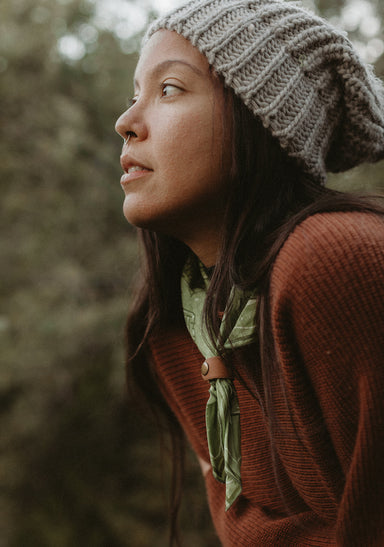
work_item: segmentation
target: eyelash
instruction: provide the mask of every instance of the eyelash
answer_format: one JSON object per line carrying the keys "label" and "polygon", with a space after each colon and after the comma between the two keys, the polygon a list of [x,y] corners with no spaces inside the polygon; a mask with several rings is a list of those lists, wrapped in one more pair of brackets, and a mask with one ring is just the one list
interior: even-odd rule
{"label": "eyelash", "polygon": [[170,87],[174,88],[178,90],[180,89],[179,87],[173,84],[169,83],[166,83],[162,84],[161,88],[162,92],[162,96],[167,96],[165,95],[164,95],[164,91],[166,87]]}
{"label": "eyelash", "polygon": [[[169,83],[163,83],[165,84],[161,84],[161,95],[162,97],[166,97],[166,95],[164,93],[165,88],[168,87],[172,87],[176,89],[180,90],[182,89],[173,84]],[[136,95],[129,100],[128,105],[129,108],[133,106],[137,102],[138,98]]]}

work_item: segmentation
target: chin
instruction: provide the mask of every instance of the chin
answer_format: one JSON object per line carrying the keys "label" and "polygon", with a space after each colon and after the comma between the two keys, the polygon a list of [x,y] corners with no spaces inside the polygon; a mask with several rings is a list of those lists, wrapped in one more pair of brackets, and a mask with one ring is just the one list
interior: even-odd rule
{"label": "chin", "polygon": [[[133,200],[125,199],[123,207],[123,213],[128,223],[138,228],[144,229],[173,237],[182,240],[184,235],[190,232],[189,228],[191,223],[189,219],[188,211],[184,209],[177,210],[165,207],[161,203],[161,206],[151,206],[147,203],[143,204],[143,199],[133,204]],[[196,216],[192,220],[192,226],[196,225]]]}
{"label": "chin", "polygon": [[158,224],[153,216],[148,214],[148,211],[143,211],[138,207],[134,207],[130,204],[129,206],[123,205],[123,213],[128,223],[138,228],[146,229],[156,231]]}
{"label": "chin", "polygon": [[145,228],[149,220],[148,217],[148,211],[137,203],[133,203],[132,199],[125,199],[123,206],[123,212],[124,216],[128,222],[132,225],[141,228]]}
{"label": "chin", "polygon": [[124,216],[128,223],[138,228],[148,228],[148,223],[136,215],[130,213],[126,213],[123,209]]}

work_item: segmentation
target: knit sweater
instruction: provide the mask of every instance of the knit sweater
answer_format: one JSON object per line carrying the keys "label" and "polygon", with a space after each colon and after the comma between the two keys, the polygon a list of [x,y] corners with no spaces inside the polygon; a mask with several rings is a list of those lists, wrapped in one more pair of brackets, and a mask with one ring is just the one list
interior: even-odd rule
{"label": "knit sweater", "polygon": [[[267,424],[262,411],[264,399],[257,344],[237,350],[233,357],[244,381],[235,380],[240,406],[243,492],[231,509],[225,513],[225,486],[214,479],[208,465],[205,480],[210,510],[217,533],[224,546],[384,546],[384,221],[370,214],[342,212],[317,214],[302,222],[290,235],[275,261],[271,279],[271,297],[272,327],[286,394],[285,400],[279,381],[273,387],[273,400],[279,431],[277,439],[279,483],[284,494],[285,504],[276,484]],[[202,462],[209,462],[205,425],[205,411],[209,385],[201,378],[200,369],[203,359],[184,326],[164,330],[151,339],[151,352],[160,383],[168,403],[180,422],[194,451]],[[252,375],[245,373],[243,362],[255,362]]]}

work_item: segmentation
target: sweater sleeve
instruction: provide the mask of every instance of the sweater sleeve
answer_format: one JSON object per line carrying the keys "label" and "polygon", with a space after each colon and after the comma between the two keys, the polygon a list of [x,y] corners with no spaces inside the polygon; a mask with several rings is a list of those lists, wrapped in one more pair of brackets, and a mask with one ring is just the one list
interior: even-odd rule
{"label": "sweater sleeve", "polygon": [[335,540],[337,545],[354,546],[384,546],[384,247],[384,223],[379,217],[362,213],[325,213],[312,216],[298,226],[288,239],[276,261],[271,280],[271,310],[272,326],[280,368],[296,430],[301,431],[303,446],[310,455],[316,481],[325,483],[323,500],[308,501],[310,494],[302,487],[302,495],[317,512],[329,517],[326,506],[334,504]]}

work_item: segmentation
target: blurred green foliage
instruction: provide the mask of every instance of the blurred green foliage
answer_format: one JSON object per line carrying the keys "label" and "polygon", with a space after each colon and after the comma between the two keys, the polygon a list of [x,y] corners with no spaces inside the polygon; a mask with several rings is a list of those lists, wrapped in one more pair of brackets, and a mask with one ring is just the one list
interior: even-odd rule
{"label": "blurred green foliage", "polygon": [[[114,132],[113,125],[131,93],[132,74],[136,62],[139,37],[133,36],[122,44],[112,31],[94,27],[95,3],[89,0],[4,0],[0,5],[0,175],[2,214],[0,218],[1,238],[0,334],[1,352],[0,383],[0,546],[63,547],[80,545],[85,547],[162,546],[167,544],[167,486],[169,470],[161,455],[156,431],[125,398],[122,331],[130,299],[130,288],[137,266],[136,236],[123,217],[119,159],[121,140]],[[200,473],[194,458],[190,458],[182,523],[186,545],[218,545],[210,523]],[[331,180],[335,186],[382,188],[383,164],[358,169]],[[63,35],[87,35],[79,60],[62,58],[56,45]],[[321,0],[322,10],[343,6]],[[379,58],[378,69],[384,64]]]}
{"label": "blurred green foliage", "polygon": [[[121,139],[114,131],[114,123],[132,93],[131,81],[138,54],[123,53],[122,48],[136,52],[140,37],[121,43],[112,32],[93,27],[95,4],[82,0],[55,1],[9,0],[0,4],[0,179],[2,197],[1,236],[0,336],[1,340],[0,396],[0,545],[42,547],[93,546],[142,546],[167,544],[167,468],[162,462],[155,431],[125,397],[123,330],[130,299],[130,288],[137,266],[135,233],[123,218],[119,158]],[[56,45],[63,36],[84,34],[84,28],[92,40],[85,44],[85,54],[78,60],[62,58]],[[197,529],[211,526],[199,494],[193,490],[187,528],[192,538]],[[199,477],[196,463],[191,463],[191,476]]]}

